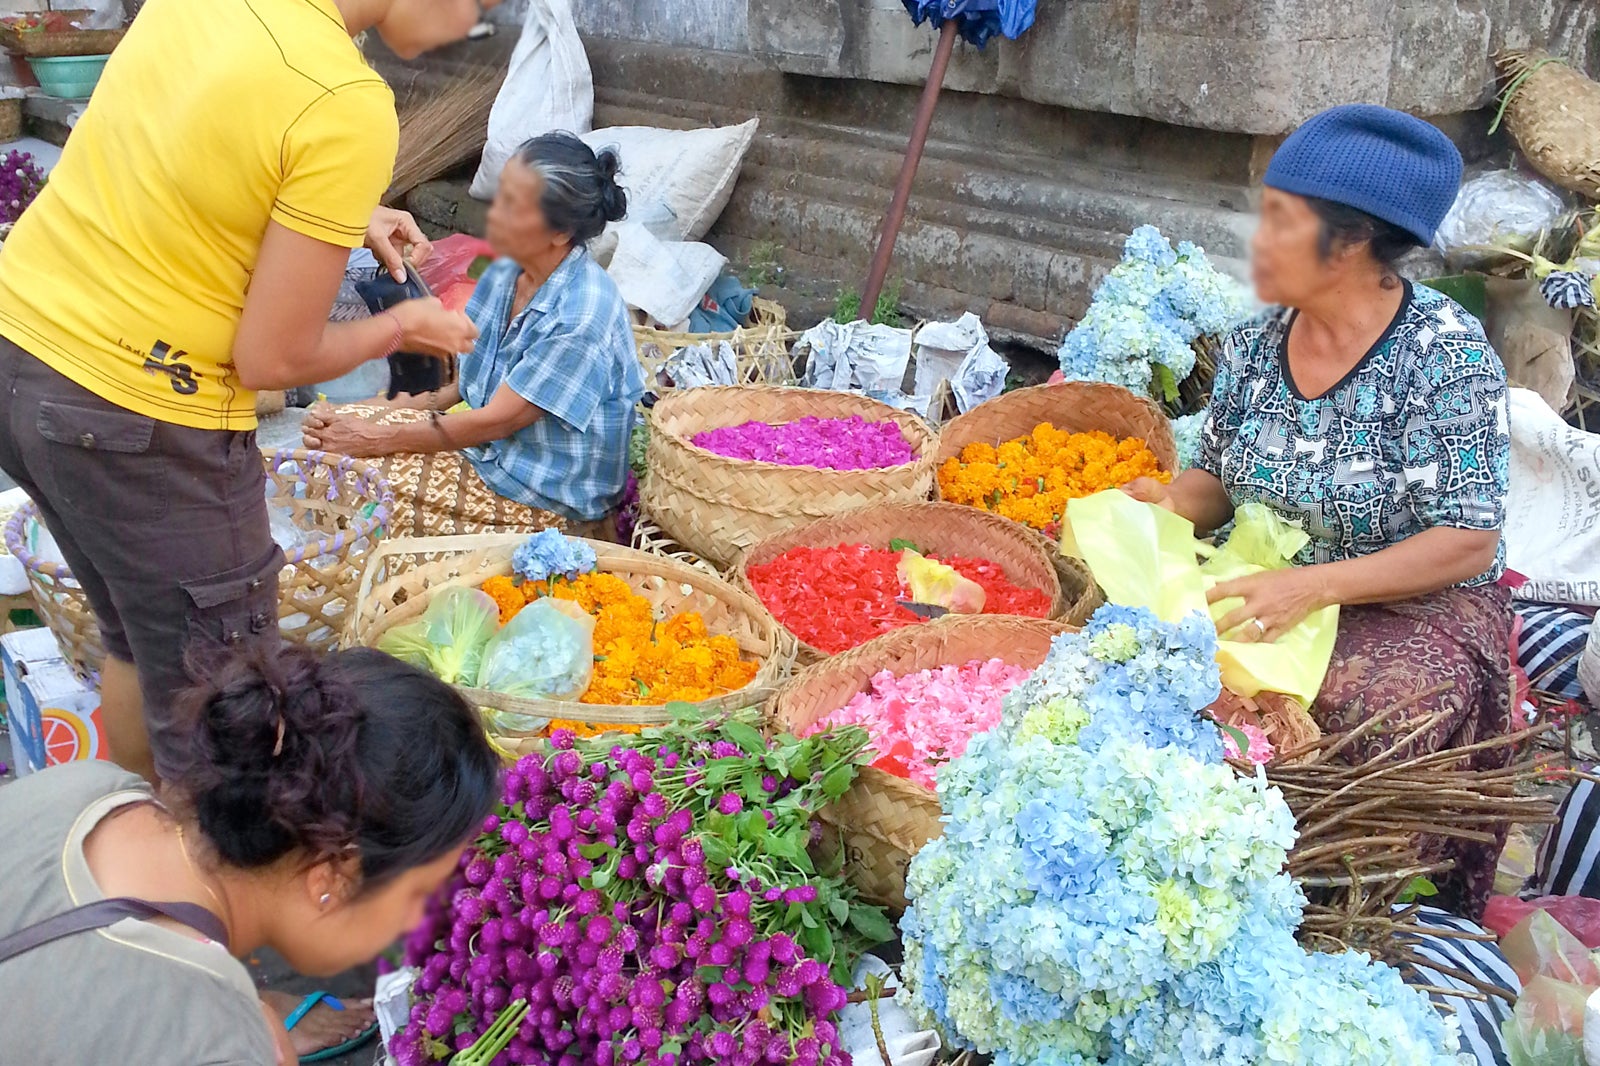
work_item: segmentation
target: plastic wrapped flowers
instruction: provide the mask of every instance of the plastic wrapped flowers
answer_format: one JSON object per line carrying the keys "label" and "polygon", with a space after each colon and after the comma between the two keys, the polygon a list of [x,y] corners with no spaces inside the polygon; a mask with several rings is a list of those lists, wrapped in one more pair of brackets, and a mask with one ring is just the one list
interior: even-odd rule
{"label": "plastic wrapped flowers", "polygon": [[1058,638],[1044,665],[1007,699],[1000,726],[974,740],[938,777],[946,833],[917,854],[908,873],[903,1000],[921,1022],[938,1026],[953,1045],[993,1054],[996,1066],[1085,1066],[1089,1064],[1456,1064],[1454,1027],[1392,969],[1360,954],[1307,954],[1293,938],[1305,900],[1282,866],[1296,834],[1292,815],[1278,793],[1227,768],[1217,728],[1197,714],[1219,693],[1213,626],[1197,614],[1177,625],[1162,624],[1146,611],[1106,606],[1081,633]]}
{"label": "plastic wrapped flowers", "polygon": [[861,904],[837,874],[815,868],[806,853],[814,812],[849,788],[867,740],[854,728],[801,740],[786,735],[767,740],[746,720],[689,723],[611,742],[583,743],[560,731],[548,751],[522,759],[506,776],[502,806],[462,858],[459,872],[406,943],[405,962],[419,969],[408,1024],[388,1050],[402,1066],[442,1062],[472,1043],[511,1003],[525,1001],[529,1012],[496,1062],[548,1066],[752,1066],[775,1063],[821,1066],[849,1063],[835,1025],[852,969],[862,952],[894,935],[881,910]]}
{"label": "plastic wrapped flowers", "polygon": [[1176,401],[1178,385],[1195,369],[1194,342],[1202,336],[1223,336],[1246,319],[1251,305],[1243,287],[1211,266],[1202,249],[1185,240],[1174,249],[1154,226],[1140,226],[1125,242],[1123,258],[1100,285],[1085,316],[1067,336],[1058,355],[1066,379],[1109,382],[1167,402]]}

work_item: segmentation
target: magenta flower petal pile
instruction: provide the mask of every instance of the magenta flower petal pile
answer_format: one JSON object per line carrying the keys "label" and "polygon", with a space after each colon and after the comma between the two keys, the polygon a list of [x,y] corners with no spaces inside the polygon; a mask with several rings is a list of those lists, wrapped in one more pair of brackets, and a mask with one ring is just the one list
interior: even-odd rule
{"label": "magenta flower petal pile", "polygon": [[844,418],[806,417],[794,422],[777,424],[755,421],[701,432],[692,438],[695,445],[728,458],[836,470],[857,470],[895,467],[913,463],[917,455],[897,424],[885,421],[870,421],[859,416]]}

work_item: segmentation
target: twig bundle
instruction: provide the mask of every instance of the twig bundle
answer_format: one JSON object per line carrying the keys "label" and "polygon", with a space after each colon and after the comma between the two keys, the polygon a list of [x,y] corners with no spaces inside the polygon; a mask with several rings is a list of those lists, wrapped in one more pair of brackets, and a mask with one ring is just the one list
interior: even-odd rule
{"label": "twig bundle", "polygon": [[[1440,723],[1445,714],[1413,716],[1406,713],[1437,690],[1401,702],[1346,733],[1326,736],[1285,753],[1264,771],[1268,782],[1279,789],[1295,816],[1300,835],[1288,858],[1288,872],[1303,886],[1309,899],[1300,936],[1310,947],[1337,950],[1352,946],[1403,966],[1409,961],[1417,932],[1416,907],[1397,906],[1414,879],[1448,872],[1454,864],[1424,854],[1422,837],[1489,842],[1513,824],[1550,824],[1555,820],[1552,803],[1531,793],[1534,785],[1547,783],[1552,767],[1531,751],[1530,741],[1554,728],[1548,724],[1464,746],[1411,757],[1395,757]],[[1337,760],[1355,744],[1398,718],[1407,728],[1388,752],[1351,766]],[[1484,771],[1462,768],[1473,755],[1500,750],[1518,752],[1504,768]]]}
{"label": "twig bundle", "polygon": [[474,68],[445,82],[439,89],[401,109],[399,143],[393,179],[383,201],[393,205],[418,186],[441,175],[481,153],[486,142],[488,116],[500,87],[502,71]]}

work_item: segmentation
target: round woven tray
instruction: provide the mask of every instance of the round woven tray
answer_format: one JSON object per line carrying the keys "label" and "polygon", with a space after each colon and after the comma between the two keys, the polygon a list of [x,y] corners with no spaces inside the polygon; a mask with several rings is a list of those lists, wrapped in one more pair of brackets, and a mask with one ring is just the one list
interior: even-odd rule
{"label": "round woven tray", "polygon": [[[754,596],[748,575],[749,567],[766,564],[794,547],[829,547],[857,542],[886,550],[896,538],[913,542],[923,551],[936,555],[986,559],[999,565],[1009,581],[1021,587],[1041,589],[1051,598],[1053,619],[1061,616],[1066,608],[1059,574],[1044,543],[1016,523],[971,508],[939,503],[910,503],[873,506],[810,523],[767,538],[747,551],[732,570],[733,581]],[[817,663],[830,655],[801,641],[793,635],[801,664]]]}
{"label": "round woven tray", "polygon": [[[1059,622],[1000,616],[945,617],[929,624],[896,631],[802,671],[779,692],[768,713],[771,730],[800,734],[845,705],[855,695],[870,690],[872,678],[884,669],[898,676],[942,666],[996,658],[1030,670],[1043,662],[1053,638],[1074,628]],[[921,785],[870,766],[863,768],[848,793],[819,812],[821,819],[839,831],[831,835],[843,854],[845,874],[866,897],[899,911],[904,909],[906,866],[923,845],[942,834],[937,794]]]}
{"label": "round woven tray", "polygon": [[[658,620],[686,611],[701,613],[711,634],[733,635],[745,656],[761,663],[754,680],[742,689],[690,705],[705,714],[760,705],[789,674],[793,660],[792,644],[755,598],[714,575],[684,563],[613,544],[587,540],[597,555],[598,571],[615,575],[652,603]],[[433,593],[449,587],[478,587],[491,577],[512,575],[512,553],[528,538],[522,534],[486,534],[392,540],[382,544],[362,577],[354,623],[345,641],[351,646],[374,646],[389,629],[421,618]],[[484,690],[463,688],[464,694],[480,707],[528,717],[582,721],[586,723],[649,726],[669,723],[673,718],[664,705],[603,706],[566,701],[521,698]],[[510,739],[526,738],[531,734],[509,730],[491,730]]]}
{"label": "round woven tray", "polygon": [[1537,170],[1556,184],[1594,199],[1600,199],[1600,85],[1567,64],[1539,51],[1508,51],[1495,57],[1504,81],[1504,121],[1514,140]]}
{"label": "round woven tray", "polygon": [[[336,646],[343,634],[359,584],[361,571],[381,536],[393,503],[388,484],[368,464],[351,458],[298,450],[262,453],[271,487],[268,504],[289,517],[309,538],[306,544],[285,553],[286,564],[280,573],[279,628],[285,640],[325,651]],[[98,673],[106,658],[98,627],[83,590],[73,578],[69,567],[39,558],[30,548],[30,526],[37,521],[37,507],[30,502],[14,514],[3,529],[7,550],[23,564],[40,617],[53,632],[65,656],[86,679]]]}
{"label": "round woven tray", "polygon": [[[933,489],[936,436],[921,419],[864,397],[832,391],[765,386],[696,388],[664,396],[651,411],[651,431],[640,501],[670,539],[719,567],[730,567],[741,552],[765,538],[813,520],[874,504],[926,500]],[[857,415],[871,421],[892,421],[899,425],[918,458],[912,463],[892,468],[840,471],[730,459],[694,445],[691,438],[704,431],[758,420],[781,425],[804,417],[845,418]]]}

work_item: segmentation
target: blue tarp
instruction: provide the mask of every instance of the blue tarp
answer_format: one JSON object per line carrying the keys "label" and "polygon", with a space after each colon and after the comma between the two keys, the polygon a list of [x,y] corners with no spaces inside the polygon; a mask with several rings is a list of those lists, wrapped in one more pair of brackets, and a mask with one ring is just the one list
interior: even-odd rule
{"label": "blue tarp", "polygon": [[1034,22],[1036,0],[902,0],[917,26],[929,21],[940,28],[947,19],[958,19],[960,36],[981,49],[995,34],[1014,39],[1028,30]]}

